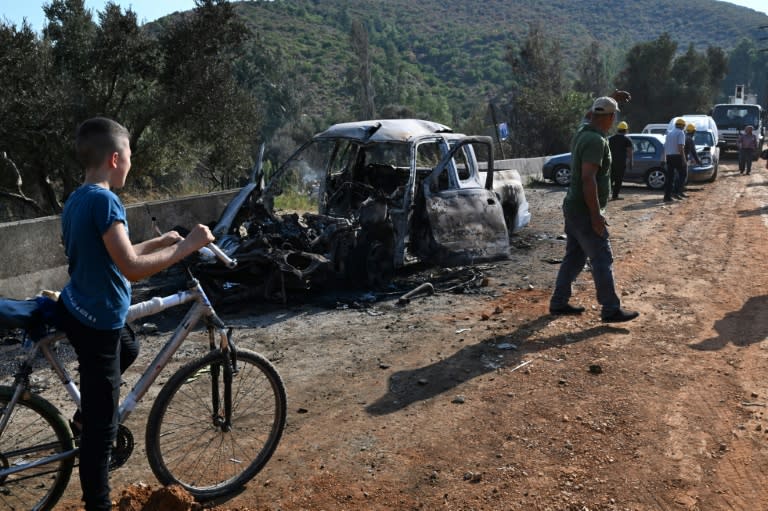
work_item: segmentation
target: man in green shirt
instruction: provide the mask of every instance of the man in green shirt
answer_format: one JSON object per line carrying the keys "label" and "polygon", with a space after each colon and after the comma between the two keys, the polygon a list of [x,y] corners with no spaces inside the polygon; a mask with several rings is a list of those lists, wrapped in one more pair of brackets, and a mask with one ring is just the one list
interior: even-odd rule
{"label": "man in green shirt", "polygon": [[567,237],[566,252],[559,270],[553,294],[550,301],[550,313],[554,315],[581,314],[586,309],[568,304],[572,291],[572,285],[589,257],[597,294],[597,299],[601,306],[601,317],[604,322],[624,322],[636,318],[640,313],[622,309],[615,287],[612,267],[613,259],[604,211],[610,192],[610,177],[611,155],[606,134],[613,124],[615,116],[619,110],[617,101],[611,97],[600,97],[595,100],[589,114],[589,122],[582,125],[574,136],[571,149],[572,159],[572,172],[570,185],[563,203],[565,230]]}

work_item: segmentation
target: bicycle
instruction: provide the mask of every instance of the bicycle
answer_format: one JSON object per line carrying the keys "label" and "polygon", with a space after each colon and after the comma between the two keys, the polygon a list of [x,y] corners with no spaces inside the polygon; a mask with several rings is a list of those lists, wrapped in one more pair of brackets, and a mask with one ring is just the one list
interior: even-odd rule
{"label": "bicycle", "polygon": [[[129,307],[128,322],[190,302],[194,302],[176,329],[120,404],[118,433],[110,461],[110,470],[124,465],[134,448],[133,434],[123,424],[200,319],[206,323],[210,352],[182,366],[164,384],[150,410],[145,431],[146,454],[152,471],[162,485],[179,484],[199,501],[218,499],[235,494],[262,469],[273,454],[282,435],[286,420],[286,391],[280,375],[269,361],[257,353],[236,347],[230,329],[219,318],[199,282],[192,276],[188,289],[169,296],[152,298]],[[66,337],[63,332],[53,331],[32,342],[25,338],[28,351],[20,363],[12,386],[0,386],[0,509],[50,510],[66,490],[78,453],[77,439],[61,413],[52,403],[33,391],[30,381],[34,361],[42,355],[66,389],[68,396],[80,408],[80,392],[57,354],[56,344]],[[6,326],[33,329],[42,327],[38,305],[24,300],[5,300],[7,306],[24,309]],[[212,244],[206,247],[231,268],[237,263]]]}

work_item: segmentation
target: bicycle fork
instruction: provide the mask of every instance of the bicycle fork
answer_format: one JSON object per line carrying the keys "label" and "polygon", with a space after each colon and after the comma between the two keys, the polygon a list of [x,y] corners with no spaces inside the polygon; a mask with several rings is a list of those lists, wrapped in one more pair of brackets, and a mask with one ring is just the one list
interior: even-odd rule
{"label": "bicycle fork", "polygon": [[[212,365],[211,369],[212,401],[212,425],[224,432],[230,432],[232,427],[232,388],[234,376],[238,373],[236,348],[232,339],[232,328],[228,328],[222,342],[226,342],[226,346],[222,348],[220,362]],[[209,337],[211,341],[211,349],[216,349],[215,345],[213,328],[209,328]],[[223,394],[221,390],[220,385],[223,385]]]}

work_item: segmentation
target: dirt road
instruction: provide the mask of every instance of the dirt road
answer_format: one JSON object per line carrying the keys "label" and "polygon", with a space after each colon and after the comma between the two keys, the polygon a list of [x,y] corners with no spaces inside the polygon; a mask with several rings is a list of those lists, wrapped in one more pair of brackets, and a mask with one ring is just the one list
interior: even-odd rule
{"label": "dirt road", "polygon": [[[243,493],[216,509],[245,510],[745,510],[768,510],[768,357],[765,352],[768,323],[768,247],[765,240],[768,211],[768,171],[760,168],[750,176],[740,176],[732,162],[725,162],[715,183],[691,185],[690,199],[664,206],[660,195],[638,186],[628,186],[624,200],[609,203],[609,222],[616,260],[615,271],[624,304],[642,312],[635,322],[614,326],[600,322],[590,274],[585,272],[575,286],[574,302],[588,308],[582,317],[552,317],[547,314],[548,299],[563,250],[560,205],[564,190],[550,185],[533,187],[527,192],[534,219],[516,241],[512,259],[483,269],[485,285],[461,294],[442,292],[398,308],[393,297],[359,309],[314,304],[267,311],[256,305],[226,316],[239,330],[240,343],[268,355],[277,365],[288,387],[290,422],[274,457]],[[133,482],[157,485],[143,460],[142,433],[148,402],[127,423],[137,436],[137,451],[127,466],[114,473],[115,496]],[[65,509],[76,509],[77,481],[73,477]]]}

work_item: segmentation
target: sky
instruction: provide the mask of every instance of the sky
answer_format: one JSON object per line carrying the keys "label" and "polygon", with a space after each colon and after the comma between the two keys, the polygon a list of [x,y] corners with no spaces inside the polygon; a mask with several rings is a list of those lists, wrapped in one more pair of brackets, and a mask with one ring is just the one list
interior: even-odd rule
{"label": "sky", "polygon": [[[140,24],[146,23],[177,11],[185,11],[195,8],[194,0],[113,0],[113,2],[121,6],[125,12],[130,7],[136,14]],[[24,17],[35,31],[41,31],[45,22],[45,17],[42,6],[51,2],[48,0],[0,0],[0,17],[20,27]],[[86,8],[91,9],[96,20],[96,11],[102,11],[108,0],[85,0]]]}
{"label": "sky", "polygon": [[[194,0],[113,0],[124,9],[130,8],[136,13],[140,23],[146,23],[176,11],[184,11],[194,8]],[[0,17],[20,27],[24,17],[35,31],[41,31],[45,21],[42,5],[50,2],[45,0],[0,0]],[[741,5],[768,14],[768,0],[732,0],[728,3]],[[85,0],[86,7],[95,11],[103,10],[106,0]]]}
{"label": "sky", "polygon": [[763,13],[768,14],[768,1],[764,0],[730,0],[728,3],[736,4],[742,6],[747,7],[752,9]]}

